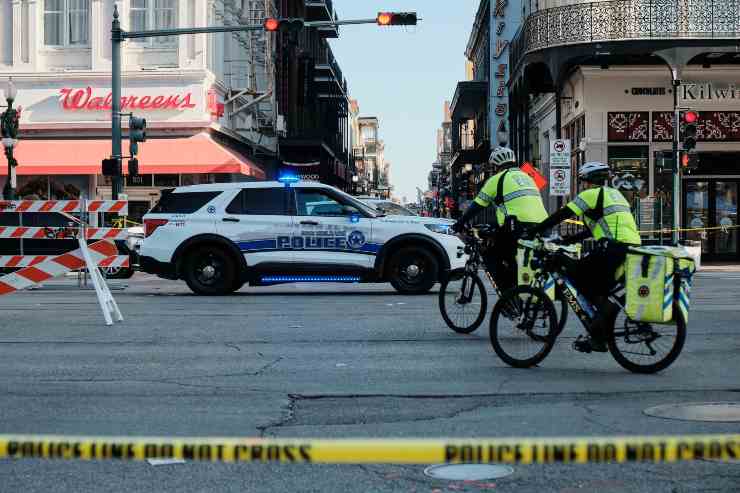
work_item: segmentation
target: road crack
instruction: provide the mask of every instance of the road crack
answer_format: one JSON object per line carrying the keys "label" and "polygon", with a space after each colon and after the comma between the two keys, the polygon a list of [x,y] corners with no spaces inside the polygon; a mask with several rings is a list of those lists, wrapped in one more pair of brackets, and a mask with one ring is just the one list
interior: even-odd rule
{"label": "road crack", "polygon": [[264,438],[268,436],[275,436],[274,433],[270,433],[269,430],[278,429],[287,426],[294,420],[297,403],[300,397],[289,393],[288,398],[288,402],[284,409],[282,419],[267,424],[265,425],[257,426],[257,431],[258,429],[261,438]]}

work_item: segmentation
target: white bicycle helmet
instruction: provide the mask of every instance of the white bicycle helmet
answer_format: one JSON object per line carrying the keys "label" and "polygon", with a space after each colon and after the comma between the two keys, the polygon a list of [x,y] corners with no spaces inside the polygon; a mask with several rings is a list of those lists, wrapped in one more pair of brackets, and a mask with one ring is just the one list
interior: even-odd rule
{"label": "white bicycle helmet", "polygon": [[609,171],[610,169],[608,165],[601,162],[588,162],[581,166],[578,173],[579,179],[591,182],[597,182],[602,181],[608,178]]}
{"label": "white bicycle helmet", "polygon": [[514,152],[512,149],[505,147],[496,147],[491,153],[489,159],[489,163],[497,167],[508,165],[516,165],[516,157]]}

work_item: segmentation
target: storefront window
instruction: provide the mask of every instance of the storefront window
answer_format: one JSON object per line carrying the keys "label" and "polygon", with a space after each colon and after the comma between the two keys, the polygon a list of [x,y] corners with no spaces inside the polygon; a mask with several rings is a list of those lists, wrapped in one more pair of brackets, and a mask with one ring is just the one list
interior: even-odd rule
{"label": "storefront window", "polygon": [[83,194],[87,194],[89,179],[87,175],[52,176],[43,175],[39,176],[19,176],[16,189],[18,197],[22,198],[31,198],[35,200],[75,200],[80,198]]}
{"label": "storefront window", "polygon": [[182,174],[181,177],[181,182],[182,186],[186,186],[202,184],[209,184],[215,182],[214,178],[212,174]]}
{"label": "storefront window", "polygon": [[649,187],[649,150],[648,146],[609,146],[608,151],[608,159],[612,174],[611,186],[620,190],[627,200],[633,205],[637,199],[648,197]]}
{"label": "storefront window", "polygon": [[179,174],[158,174],[154,176],[154,186],[163,187],[175,187],[179,186]]}
{"label": "storefront window", "polygon": [[[654,160],[655,164],[654,178],[655,216],[654,221],[655,225],[662,229],[671,228],[673,224],[673,169],[675,165],[672,158],[673,153],[666,153],[656,152]],[[666,234],[664,239],[670,239],[671,234]]]}

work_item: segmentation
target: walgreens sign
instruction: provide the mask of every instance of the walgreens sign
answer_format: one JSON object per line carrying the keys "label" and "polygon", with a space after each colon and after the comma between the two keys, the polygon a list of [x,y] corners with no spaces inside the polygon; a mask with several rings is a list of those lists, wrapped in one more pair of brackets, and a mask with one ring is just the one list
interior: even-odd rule
{"label": "walgreens sign", "polygon": [[[187,93],[134,96],[121,96],[121,112],[128,109],[151,110],[183,110],[196,108],[196,104],[192,102],[192,91]],[[108,92],[105,96],[101,95],[95,95],[91,87],[85,88],[61,88],[60,93],[60,102],[63,110],[72,111],[112,111],[112,93]]]}

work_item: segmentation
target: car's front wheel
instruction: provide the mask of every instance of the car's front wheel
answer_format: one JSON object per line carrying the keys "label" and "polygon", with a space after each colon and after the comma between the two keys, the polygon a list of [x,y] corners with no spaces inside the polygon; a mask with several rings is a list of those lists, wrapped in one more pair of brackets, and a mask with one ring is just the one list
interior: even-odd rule
{"label": "car's front wheel", "polygon": [[439,266],[438,262],[434,255],[423,247],[403,247],[393,254],[390,260],[388,277],[392,286],[401,294],[422,294],[428,292],[438,280]]}
{"label": "car's front wheel", "polygon": [[184,265],[183,276],[190,289],[197,295],[224,295],[233,292],[233,288],[236,284],[237,266],[232,256],[223,249],[217,246],[204,246],[195,248],[187,255]]}

